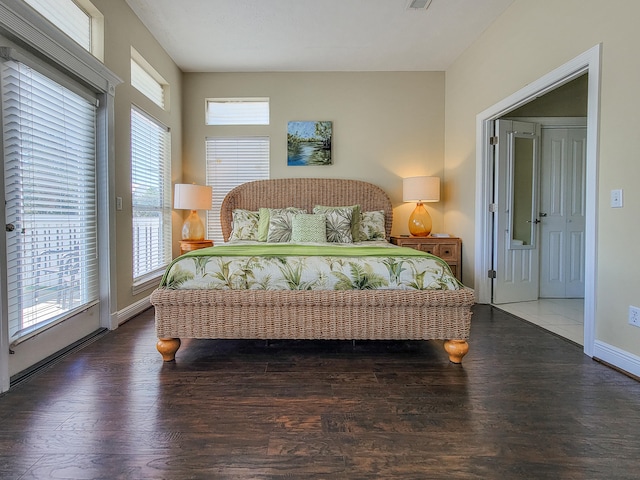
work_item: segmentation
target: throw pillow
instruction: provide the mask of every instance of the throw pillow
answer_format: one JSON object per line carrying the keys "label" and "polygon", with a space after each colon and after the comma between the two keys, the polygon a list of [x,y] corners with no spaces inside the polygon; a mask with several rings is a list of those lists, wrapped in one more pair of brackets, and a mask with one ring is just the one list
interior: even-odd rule
{"label": "throw pillow", "polygon": [[258,234],[259,212],[240,209],[234,209],[232,213],[232,231],[230,236],[230,240],[258,240]]}
{"label": "throw pillow", "polygon": [[385,240],[386,236],[384,211],[379,211],[362,212],[360,227],[360,241],[375,240]]}
{"label": "throw pillow", "polygon": [[291,242],[327,242],[326,231],[326,218],[324,214],[295,214],[292,219],[292,225]]}
{"label": "throw pillow", "polygon": [[291,240],[292,224],[292,219],[294,215],[301,213],[307,213],[304,210],[293,207],[289,207],[284,209],[269,209],[269,220],[267,236],[266,242],[287,242]]}
{"label": "throw pillow", "polygon": [[259,217],[257,239],[260,241],[264,242],[268,241],[268,235],[271,216],[271,212],[278,212],[282,210],[290,210],[296,213],[306,213],[306,211],[302,209],[295,207],[287,207],[283,209],[263,208],[259,208]]}
{"label": "throw pillow", "polygon": [[[327,215],[327,238],[329,242],[348,243],[359,240],[360,230],[360,205],[344,206],[326,206],[316,205],[313,210],[313,213],[323,213]],[[342,222],[350,216],[349,225],[350,235],[342,230],[345,226]],[[352,238],[347,241],[348,237]]]}
{"label": "throw pillow", "polygon": [[258,237],[258,241],[266,242],[267,240],[270,215],[269,212],[270,209],[266,208],[260,208],[259,211]]}

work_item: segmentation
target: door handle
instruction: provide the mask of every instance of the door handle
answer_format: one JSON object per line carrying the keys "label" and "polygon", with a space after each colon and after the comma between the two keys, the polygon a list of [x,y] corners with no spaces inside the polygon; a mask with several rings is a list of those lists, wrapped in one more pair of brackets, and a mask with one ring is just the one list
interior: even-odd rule
{"label": "door handle", "polygon": [[547,213],[540,212],[539,215],[541,217],[546,217],[547,215]]}
{"label": "door handle", "polygon": [[6,225],[6,232],[11,232],[15,230],[15,225],[11,223],[7,224]]}
{"label": "door handle", "polygon": [[534,219],[536,220],[530,221],[528,219],[527,223],[530,223],[537,224],[542,222],[538,219]]}

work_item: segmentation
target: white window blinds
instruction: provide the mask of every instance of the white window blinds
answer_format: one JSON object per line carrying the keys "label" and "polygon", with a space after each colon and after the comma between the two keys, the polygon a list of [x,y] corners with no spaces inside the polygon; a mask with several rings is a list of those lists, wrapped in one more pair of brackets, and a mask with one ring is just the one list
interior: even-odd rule
{"label": "white window blinds", "polygon": [[269,98],[216,98],[206,100],[206,125],[269,125]]}
{"label": "white window blinds", "polygon": [[52,323],[63,319],[98,301],[98,272],[97,249],[95,127],[96,112],[95,101],[79,95],[18,61],[7,61],[2,64],[2,103],[4,139],[6,220],[15,229],[7,234],[7,251],[9,327],[11,340],[15,342]]}
{"label": "white window blinds", "polygon": [[132,202],[133,226],[133,274],[134,282],[138,282],[159,274],[171,260],[171,176],[170,153],[170,134],[167,128],[154,119],[133,107],[131,113]]}
{"label": "white window blinds", "polygon": [[225,196],[234,187],[249,181],[265,179],[269,179],[269,137],[250,137],[220,138],[216,137],[206,139],[206,167],[207,185],[212,186],[213,196],[212,209],[207,212],[207,230],[208,238],[214,240],[214,243],[223,243],[223,238],[220,223],[220,207]]}
{"label": "white window blinds", "polygon": [[146,68],[141,65],[142,61],[138,62],[133,57],[131,60],[131,85],[160,107],[165,109],[165,94],[166,84],[157,80],[148,70],[151,70],[151,66]]}
{"label": "white window blinds", "polygon": [[88,51],[92,51],[91,39],[92,35],[91,28],[92,20],[90,15],[71,0],[24,0],[48,20]]}

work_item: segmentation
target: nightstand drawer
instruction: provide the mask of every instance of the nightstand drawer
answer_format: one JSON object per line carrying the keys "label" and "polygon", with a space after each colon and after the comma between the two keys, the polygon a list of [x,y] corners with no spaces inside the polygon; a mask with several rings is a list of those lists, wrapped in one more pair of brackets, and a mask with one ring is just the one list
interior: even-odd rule
{"label": "nightstand drawer", "polygon": [[459,256],[459,247],[457,243],[442,243],[437,246],[437,253],[434,254],[445,260],[457,260]]}

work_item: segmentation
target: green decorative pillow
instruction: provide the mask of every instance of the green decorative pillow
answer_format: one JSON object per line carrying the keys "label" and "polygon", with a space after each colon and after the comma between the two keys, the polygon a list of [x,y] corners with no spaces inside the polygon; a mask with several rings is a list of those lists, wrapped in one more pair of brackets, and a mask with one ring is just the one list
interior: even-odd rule
{"label": "green decorative pillow", "polygon": [[259,241],[266,242],[267,240],[270,215],[270,209],[266,208],[260,208],[259,211],[258,238]]}
{"label": "green decorative pillow", "polygon": [[260,212],[241,209],[235,209],[232,213],[232,231],[230,236],[230,240],[258,240],[258,235],[259,213]]}
{"label": "green decorative pillow", "polygon": [[[327,215],[327,238],[329,242],[347,243],[351,243],[355,241],[359,241],[360,231],[360,224],[361,210],[360,205],[344,206],[326,206],[316,205],[312,212],[318,214],[323,213]],[[344,226],[339,218],[345,219],[349,215],[345,210],[351,210],[349,225],[350,235],[348,235],[342,230]],[[331,238],[340,238],[346,240],[349,236],[352,238],[347,241],[332,240]]]}
{"label": "green decorative pillow", "polygon": [[306,211],[302,209],[295,207],[288,207],[284,209],[260,208],[259,211],[259,220],[258,225],[257,240],[264,242],[268,241],[268,236],[271,214],[271,212],[278,212],[282,210],[289,210],[295,213],[306,213]]}
{"label": "green decorative pillow", "polygon": [[362,212],[360,227],[360,241],[375,240],[385,240],[386,236],[384,211],[379,211]]}
{"label": "green decorative pillow", "polygon": [[306,213],[307,211],[293,207],[289,207],[284,209],[269,209],[269,221],[266,241],[274,243],[277,242],[287,242],[291,240],[292,226],[292,220],[294,215],[302,213]]}
{"label": "green decorative pillow", "polygon": [[326,230],[326,216],[323,214],[295,214],[292,219],[292,225],[291,242],[319,242],[323,243],[327,241]]}

